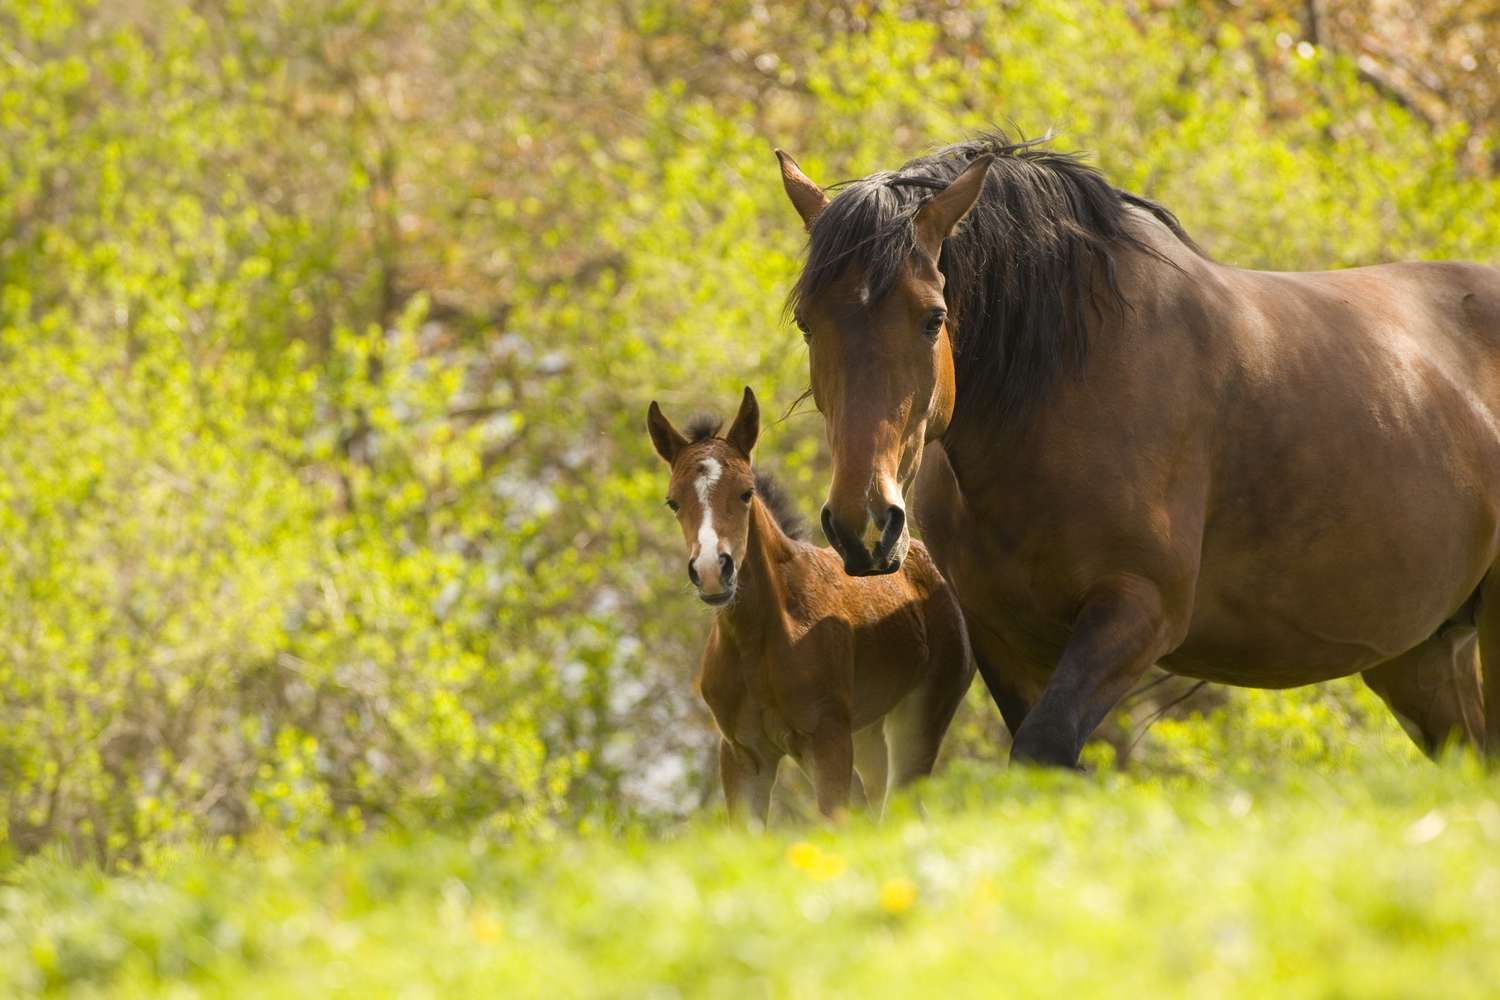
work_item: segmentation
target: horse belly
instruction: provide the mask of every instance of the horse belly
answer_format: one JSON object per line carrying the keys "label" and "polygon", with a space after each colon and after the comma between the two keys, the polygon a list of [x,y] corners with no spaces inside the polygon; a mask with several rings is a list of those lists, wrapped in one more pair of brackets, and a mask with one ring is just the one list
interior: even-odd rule
{"label": "horse belly", "polygon": [[857,633],[853,671],[853,727],[859,729],[881,719],[914,689],[931,668],[930,651],[923,640],[925,629],[915,608],[902,607],[885,619],[865,627]]}
{"label": "horse belly", "polygon": [[1488,471],[1454,450],[1423,450],[1408,442],[1384,452],[1367,446],[1356,468],[1332,463],[1323,482],[1298,479],[1305,494],[1287,497],[1271,531],[1260,520],[1211,519],[1206,529],[1192,617],[1185,641],[1163,665],[1179,673],[1242,686],[1284,687],[1330,679],[1362,671],[1397,656],[1428,638],[1469,599],[1497,557],[1497,485],[1489,470],[1500,470],[1500,449],[1492,442],[1483,449],[1492,455]]}

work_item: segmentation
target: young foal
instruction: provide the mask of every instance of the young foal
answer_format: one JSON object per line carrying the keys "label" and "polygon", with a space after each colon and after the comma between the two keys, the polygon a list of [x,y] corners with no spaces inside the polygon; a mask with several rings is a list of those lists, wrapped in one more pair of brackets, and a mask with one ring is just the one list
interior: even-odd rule
{"label": "young foal", "polygon": [[672,467],[667,505],[676,513],[689,549],[688,575],[703,601],[719,609],[704,652],[698,686],[720,729],[720,771],[730,814],[765,820],[780,758],[790,755],[811,774],[820,811],[830,817],[847,804],[856,767],[871,807],[880,812],[888,785],[899,787],[930,772],[947,727],[975,671],[958,604],[923,547],[914,541],[899,573],[867,579],[849,578],[834,550],[805,543],[778,490],[766,476],[752,473],[750,456],[758,435],[759,419],[755,396],[748,387],[731,428],[720,438],[717,422],[695,421],[684,436],[652,402],[647,424],[657,451]]}

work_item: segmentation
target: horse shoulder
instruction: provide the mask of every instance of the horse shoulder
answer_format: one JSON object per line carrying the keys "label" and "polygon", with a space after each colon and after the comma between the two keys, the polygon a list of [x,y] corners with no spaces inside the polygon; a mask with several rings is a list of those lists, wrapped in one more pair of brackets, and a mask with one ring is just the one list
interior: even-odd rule
{"label": "horse shoulder", "polygon": [[861,617],[859,581],[844,576],[841,560],[830,549],[804,546],[791,561],[782,564],[783,621],[786,629],[786,643],[766,652],[774,661],[766,664],[773,696],[790,729],[809,734],[826,712],[848,713],[852,697],[855,634]]}
{"label": "horse shoulder", "polygon": [[748,694],[739,657],[739,651],[715,623],[711,630],[700,661],[700,667],[695,686],[700,696],[709,709],[721,731],[732,738],[736,720]]}

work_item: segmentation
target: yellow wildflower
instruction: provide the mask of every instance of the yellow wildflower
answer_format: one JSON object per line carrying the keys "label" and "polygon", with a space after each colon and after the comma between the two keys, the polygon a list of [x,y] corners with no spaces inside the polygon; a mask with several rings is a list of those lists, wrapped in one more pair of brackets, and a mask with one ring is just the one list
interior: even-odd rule
{"label": "yellow wildflower", "polygon": [[917,902],[918,888],[910,879],[903,877],[895,877],[884,881],[879,892],[879,902],[882,910],[893,915],[898,915],[907,911]]}
{"label": "yellow wildflower", "polygon": [[472,914],[470,920],[471,931],[475,939],[483,943],[495,943],[501,938],[503,931],[503,925],[500,919],[490,910],[481,910]]}
{"label": "yellow wildflower", "polygon": [[789,846],[787,853],[787,861],[794,867],[802,871],[812,878],[819,881],[827,881],[838,877],[847,869],[847,862],[843,857],[837,854],[825,851],[816,845],[805,841],[799,841]]}

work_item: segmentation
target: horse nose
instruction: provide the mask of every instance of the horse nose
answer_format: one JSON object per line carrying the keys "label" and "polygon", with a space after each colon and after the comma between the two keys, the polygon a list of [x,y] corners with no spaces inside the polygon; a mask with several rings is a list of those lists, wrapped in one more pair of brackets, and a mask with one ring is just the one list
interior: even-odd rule
{"label": "horse nose", "polygon": [[729,554],[725,553],[720,555],[719,559],[720,569],[720,577],[721,587],[727,588],[732,584],[734,575],[735,568],[733,559]]}
{"label": "horse nose", "polygon": [[903,508],[897,505],[890,505],[880,517],[876,518],[876,525],[882,534],[875,550],[875,562],[884,563],[894,550],[905,530],[906,515]]}
{"label": "horse nose", "polygon": [[836,552],[840,550],[840,542],[835,528],[832,514],[826,503],[821,509],[821,525],[826,539]]}
{"label": "horse nose", "polygon": [[826,504],[822,510],[821,521],[824,533],[835,552],[842,558],[846,574],[853,576],[868,575],[872,566],[870,554],[858,534],[849,534],[834,516],[830,508]]}
{"label": "horse nose", "polygon": [[691,583],[695,586],[701,586],[701,581],[691,558],[688,563],[688,575]]}

